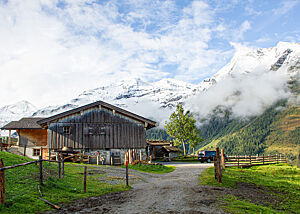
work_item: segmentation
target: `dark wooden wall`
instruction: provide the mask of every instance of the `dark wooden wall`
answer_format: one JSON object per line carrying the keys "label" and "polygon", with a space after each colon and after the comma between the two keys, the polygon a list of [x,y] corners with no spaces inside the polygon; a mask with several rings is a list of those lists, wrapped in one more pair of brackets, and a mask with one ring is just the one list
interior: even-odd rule
{"label": "dark wooden wall", "polygon": [[[51,149],[60,149],[64,147],[71,147],[75,149],[88,149],[93,150],[97,149],[126,148],[145,148],[146,142],[146,136],[144,128],[144,124],[118,114],[114,114],[111,110],[101,108],[94,108],[92,109],[86,110],[80,113],[68,116],[50,124],[48,128],[48,141]],[[70,134],[65,134],[63,130],[63,126],[70,127]]]}

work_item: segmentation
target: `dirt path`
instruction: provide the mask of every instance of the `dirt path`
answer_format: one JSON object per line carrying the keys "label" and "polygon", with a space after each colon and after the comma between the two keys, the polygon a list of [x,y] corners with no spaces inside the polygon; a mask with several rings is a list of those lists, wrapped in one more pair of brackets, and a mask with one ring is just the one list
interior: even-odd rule
{"label": "dirt path", "polygon": [[176,170],[173,172],[165,174],[161,174],[141,173],[142,179],[140,179],[131,185],[133,189],[127,192],[115,193],[102,196],[79,200],[74,203],[64,206],[60,213],[125,213],[187,213],[223,213],[223,211],[216,207],[216,194],[211,194],[212,190],[198,184],[198,177],[202,171],[210,165],[208,164],[176,164]]}

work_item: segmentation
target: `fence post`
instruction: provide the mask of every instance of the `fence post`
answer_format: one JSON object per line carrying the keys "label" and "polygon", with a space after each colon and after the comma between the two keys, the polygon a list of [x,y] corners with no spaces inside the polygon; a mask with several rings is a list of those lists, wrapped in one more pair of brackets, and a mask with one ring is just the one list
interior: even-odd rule
{"label": "fence post", "polygon": [[40,154],[39,159],[39,175],[40,185],[43,185],[43,168],[42,161],[42,157]]}
{"label": "fence post", "polygon": [[99,165],[99,152],[97,152],[97,165]]}
{"label": "fence post", "polygon": [[249,155],[250,167],[252,164],[251,159],[251,155]]}
{"label": "fence post", "polygon": [[128,177],[128,167],[129,157],[127,152],[127,157],[125,157],[126,159],[126,186],[129,186]]}
{"label": "fence post", "polygon": [[222,166],[224,170],[225,168],[225,158],[223,149],[221,149],[222,162]]}
{"label": "fence post", "polygon": [[217,162],[216,160],[217,168],[217,181],[220,183],[222,183],[222,173],[220,158],[220,152],[218,146],[216,149],[216,156]]}
{"label": "fence post", "polygon": [[[0,204],[4,204],[5,202],[5,170],[1,171],[0,172]],[[0,159],[0,168],[3,168],[4,166],[3,161],[4,160]]]}
{"label": "fence post", "polygon": [[59,180],[61,177],[61,158],[62,157],[58,156],[58,172]]}
{"label": "fence post", "polygon": [[237,156],[238,162],[238,169],[239,167],[239,155]]}
{"label": "fence post", "polygon": [[86,189],[87,175],[87,166],[84,166],[84,193],[86,193]]}
{"label": "fence post", "polygon": [[24,154],[22,155],[26,156],[26,143],[24,146]]}
{"label": "fence post", "polygon": [[64,177],[64,161],[66,160],[62,159],[62,177]]}
{"label": "fence post", "polygon": [[264,153],[262,157],[263,159],[263,166],[264,164]]}

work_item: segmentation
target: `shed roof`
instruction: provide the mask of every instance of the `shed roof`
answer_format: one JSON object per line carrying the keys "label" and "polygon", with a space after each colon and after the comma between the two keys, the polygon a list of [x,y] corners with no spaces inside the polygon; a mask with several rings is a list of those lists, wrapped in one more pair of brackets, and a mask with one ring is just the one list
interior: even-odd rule
{"label": "shed roof", "polygon": [[99,101],[92,103],[73,109],[56,115],[43,119],[37,122],[42,126],[47,126],[48,123],[54,121],[63,117],[78,113],[85,110],[96,107],[96,106],[100,106],[108,109],[113,110],[117,113],[121,114],[125,116],[136,120],[145,123],[146,123],[149,125],[145,128],[149,129],[152,128],[156,126],[156,122],[125,110],[113,105],[106,103],[102,101]]}
{"label": "shed roof", "polygon": [[171,152],[182,152],[182,150],[176,147],[170,146],[163,146],[164,149],[166,149],[166,151]]}
{"label": "shed roof", "polygon": [[18,121],[13,121],[7,124],[3,127],[0,129],[7,130],[26,129],[42,129],[42,127],[36,122],[38,121],[45,118],[38,117],[32,118],[33,117],[29,118],[23,118]]}
{"label": "shed roof", "polygon": [[147,143],[152,146],[169,146],[173,143],[172,142],[165,140],[147,140]]}

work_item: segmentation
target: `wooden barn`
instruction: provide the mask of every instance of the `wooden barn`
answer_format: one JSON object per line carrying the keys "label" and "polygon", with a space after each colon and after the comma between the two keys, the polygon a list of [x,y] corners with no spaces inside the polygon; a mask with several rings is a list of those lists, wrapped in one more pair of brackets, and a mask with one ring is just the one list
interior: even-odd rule
{"label": "wooden barn", "polygon": [[[26,146],[29,147],[28,142],[35,144],[32,148],[42,146],[45,153],[49,152],[60,152],[67,148],[70,151],[83,151],[87,154],[92,154],[101,153],[108,164],[112,153],[118,153],[123,157],[125,149],[134,149],[146,156],[146,130],[156,126],[156,122],[145,118],[120,108],[101,101],[98,101],[69,111],[68,111],[46,118],[24,118],[19,121],[14,121],[1,128],[8,130],[17,130],[20,141],[18,145],[22,147]],[[31,120],[32,123],[25,128],[25,126],[21,126],[22,120]]]}

